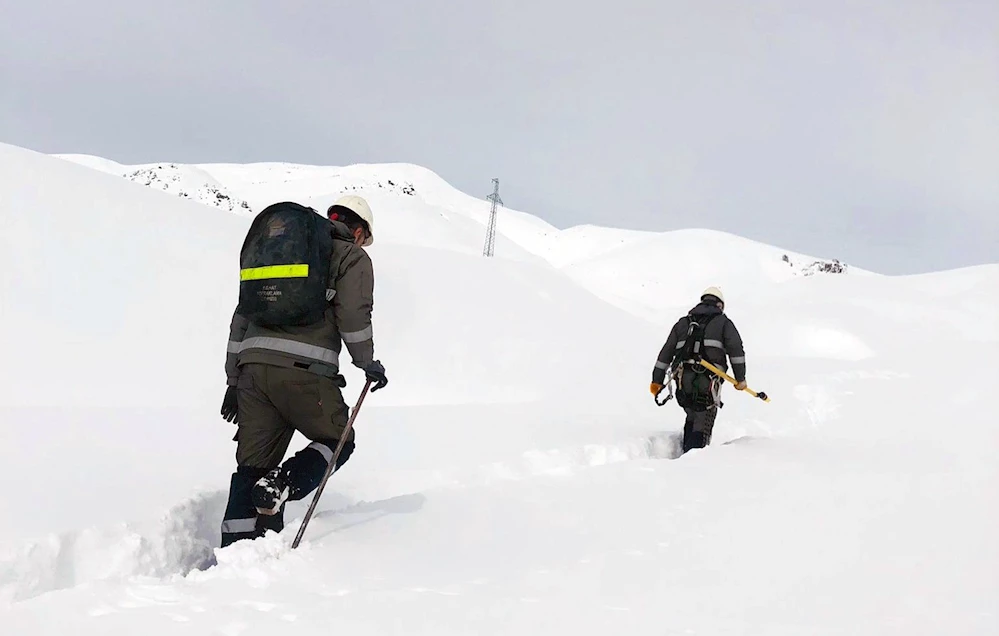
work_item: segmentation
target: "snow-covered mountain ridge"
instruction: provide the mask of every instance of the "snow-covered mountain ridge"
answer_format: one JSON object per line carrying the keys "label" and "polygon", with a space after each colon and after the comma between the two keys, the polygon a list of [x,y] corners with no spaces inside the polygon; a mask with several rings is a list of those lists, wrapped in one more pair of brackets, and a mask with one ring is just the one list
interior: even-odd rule
{"label": "snow-covered mountain ridge", "polygon": [[[474,197],[456,189],[434,172],[421,166],[395,163],[340,166],[322,166],[286,163],[214,164],[189,164],[164,163],[128,166],[95,156],[66,154],[56,156],[72,161],[215,207],[254,214],[275,201],[309,199],[320,211],[341,194],[353,193],[378,197],[386,209],[406,204],[405,197],[413,197],[434,208],[445,218],[450,214],[460,214],[484,226],[487,222],[489,206],[484,197]],[[497,232],[523,248],[544,258],[557,267],[564,267],[581,261],[599,258],[602,254],[635,244],[658,240],[668,241],[673,232],[647,232],[586,225],[560,230],[534,215],[502,207]],[[810,276],[819,273],[844,273],[852,269],[835,259],[821,259],[770,247],[770,256],[783,262],[792,276]],[[471,246],[481,250],[481,245],[469,240]],[[715,232],[701,230],[706,238]],[[391,233],[388,240],[398,240]]]}

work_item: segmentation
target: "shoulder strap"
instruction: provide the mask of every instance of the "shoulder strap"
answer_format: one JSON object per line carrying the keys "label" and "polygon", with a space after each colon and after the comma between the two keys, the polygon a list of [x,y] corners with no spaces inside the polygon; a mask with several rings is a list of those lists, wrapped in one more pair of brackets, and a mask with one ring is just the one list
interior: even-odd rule
{"label": "shoulder strap", "polygon": [[703,347],[706,331],[711,322],[721,314],[714,314],[702,323],[696,321],[692,315],[688,315],[689,323],[687,331],[687,336],[688,340],[693,337],[694,325],[697,324],[700,328],[699,338],[694,342],[688,342],[686,347],[690,354],[690,358],[694,361],[699,360],[703,354]]}

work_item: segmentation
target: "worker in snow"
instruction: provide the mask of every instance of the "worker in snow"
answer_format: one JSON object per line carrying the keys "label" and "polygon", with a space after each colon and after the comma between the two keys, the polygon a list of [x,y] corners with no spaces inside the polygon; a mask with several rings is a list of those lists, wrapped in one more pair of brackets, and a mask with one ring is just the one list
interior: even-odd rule
{"label": "worker in snow", "polygon": [[657,397],[667,382],[667,373],[675,384],[677,402],[686,412],[682,447],[684,453],[693,448],[703,448],[709,444],[720,402],[720,393],[723,379],[694,361],[698,355],[724,371],[728,370],[727,358],[731,360],[737,391],[746,389],[746,362],[742,339],[735,325],[724,312],[725,303],[722,291],[717,287],[709,287],[702,294],[699,303],[675,323],[655,363],[650,390]]}
{"label": "worker in snow", "polygon": [[[373,244],[373,215],[367,202],[361,196],[349,195],[339,199],[326,211],[332,230],[328,288],[320,292],[326,297],[284,300],[303,287],[288,286],[276,302],[292,302],[291,307],[310,302],[322,318],[308,325],[263,327],[235,311],[231,323],[226,369],[228,386],[221,410],[223,418],[238,425],[236,455],[237,469],[231,478],[229,498],[221,528],[222,547],[237,541],[262,536],[268,529],[279,533],[284,527],[283,513],[286,500],[300,500],[316,489],[323,477],[348,421],[348,409],[340,389],[347,384],[337,365],[343,340],[355,366],[362,368],[376,391],[388,384],[383,365],[375,360],[371,316],[373,304],[373,265],[364,247]],[[312,442],[281,463],[296,429]],[[274,237],[292,233],[293,224],[280,219],[259,231]],[[335,465],[336,471],[347,461],[355,448],[352,428]],[[290,217],[328,229],[321,215]],[[288,276],[273,275],[276,289]]]}

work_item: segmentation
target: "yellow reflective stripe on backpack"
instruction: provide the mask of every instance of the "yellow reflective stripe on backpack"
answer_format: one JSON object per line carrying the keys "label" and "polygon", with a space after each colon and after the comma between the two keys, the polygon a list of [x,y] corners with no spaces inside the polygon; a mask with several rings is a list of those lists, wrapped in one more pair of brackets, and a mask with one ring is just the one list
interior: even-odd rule
{"label": "yellow reflective stripe on backpack", "polygon": [[309,264],[292,264],[290,265],[278,265],[250,268],[240,270],[240,280],[245,281],[280,278],[293,278],[308,277],[309,271]]}

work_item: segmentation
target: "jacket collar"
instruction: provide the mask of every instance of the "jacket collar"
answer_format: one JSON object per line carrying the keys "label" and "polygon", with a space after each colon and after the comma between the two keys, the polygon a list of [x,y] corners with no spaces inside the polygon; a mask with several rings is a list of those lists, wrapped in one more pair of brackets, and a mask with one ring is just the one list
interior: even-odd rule
{"label": "jacket collar", "polygon": [[706,302],[701,302],[690,310],[689,314],[699,316],[708,316],[712,317],[724,313],[715,304]]}
{"label": "jacket collar", "polygon": [[334,239],[346,240],[352,242],[355,240],[347,225],[340,221],[329,221],[333,227],[333,235]]}

